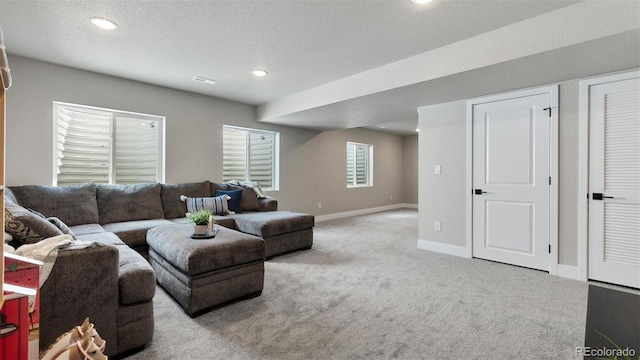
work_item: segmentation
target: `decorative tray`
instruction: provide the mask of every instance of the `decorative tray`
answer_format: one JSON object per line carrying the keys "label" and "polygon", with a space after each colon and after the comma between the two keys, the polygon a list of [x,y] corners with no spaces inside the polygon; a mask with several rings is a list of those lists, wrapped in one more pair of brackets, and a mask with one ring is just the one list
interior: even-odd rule
{"label": "decorative tray", "polygon": [[218,231],[217,227],[215,228],[214,229],[213,234],[209,234],[209,232],[206,233],[202,235],[197,235],[195,234],[191,235],[191,238],[194,239],[210,239],[215,237]]}

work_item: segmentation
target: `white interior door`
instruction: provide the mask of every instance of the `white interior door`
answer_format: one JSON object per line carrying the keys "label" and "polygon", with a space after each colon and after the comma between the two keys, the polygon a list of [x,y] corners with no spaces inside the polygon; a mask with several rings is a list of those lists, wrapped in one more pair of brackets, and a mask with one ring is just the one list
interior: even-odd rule
{"label": "white interior door", "polygon": [[474,257],[548,271],[549,267],[550,159],[550,110],[544,110],[551,107],[551,93],[542,93],[534,95],[511,98],[473,105],[473,182],[474,190],[472,210],[472,253]]}
{"label": "white interior door", "polygon": [[589,278],[610,283],[640,288],[640,80],[636,78],[591,86],[589,96],[589,121],[590,129],[589,154]]}

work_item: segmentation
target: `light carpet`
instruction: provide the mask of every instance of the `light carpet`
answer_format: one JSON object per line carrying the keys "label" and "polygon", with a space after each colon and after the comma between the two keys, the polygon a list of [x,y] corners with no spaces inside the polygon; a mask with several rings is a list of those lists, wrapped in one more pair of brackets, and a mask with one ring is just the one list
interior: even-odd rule
{"label": "light carpet", "polygon": [[153,340],[143,351],[130,355],[128,359],[451,359],[575,359],[575,348],[584,344],[588,283],[561,278],[538,271],[476,259],[466,259],[417,249],[418,215],[416,210],[403,209],[387,212],[316,223],[313,248],[278,257],[265,263],[265,286],[261,296],[222,307],[192,319],[159,287],[154,299],[155,331]]}

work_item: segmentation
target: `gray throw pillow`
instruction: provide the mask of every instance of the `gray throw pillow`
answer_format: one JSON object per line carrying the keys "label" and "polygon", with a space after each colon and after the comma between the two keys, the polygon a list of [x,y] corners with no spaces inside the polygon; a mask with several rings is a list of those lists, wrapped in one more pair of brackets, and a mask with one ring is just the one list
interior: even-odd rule
{"label": "gray throw pillow", "polygon": [[58,218],[56,217],[50,217],[46,219],[52,224],[62,231],[63,234],[69,235],[75,240],[77,239],[75,235],[67,225]]}
{"label": "gray throw pillow", "polygon": [[12,246],[17,246],[36,243],[44,239],[55,236],[62,235],[62,231],[48,221],[37,214],[26,209],[18,205],[11,203],[5,203],[5,231],[13,236]]}

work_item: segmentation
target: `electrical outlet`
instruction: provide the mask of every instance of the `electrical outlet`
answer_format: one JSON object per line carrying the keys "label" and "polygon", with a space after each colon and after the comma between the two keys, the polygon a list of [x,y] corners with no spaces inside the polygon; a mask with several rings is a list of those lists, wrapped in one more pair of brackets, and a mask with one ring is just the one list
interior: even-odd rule
{"label": "electrical outlet", "polygon": [[393,195],[390,195],[390,200],[393,200]]}
{"label": "electrical outlet", "polygon": [[318,208],[321,209],[322,208],[322,204],[320,201],[318,204]]}
{"label": "electrical outlet", "polygon": [[439,175],[442,173],[442,169],[441,165],[434,165],[434,174]]}
{"label": "electrical outlet", "polygon": [[434,230],[436,231],[440,231],[442,230],[442,226],[441,221],[435,221],[434,224]]}

